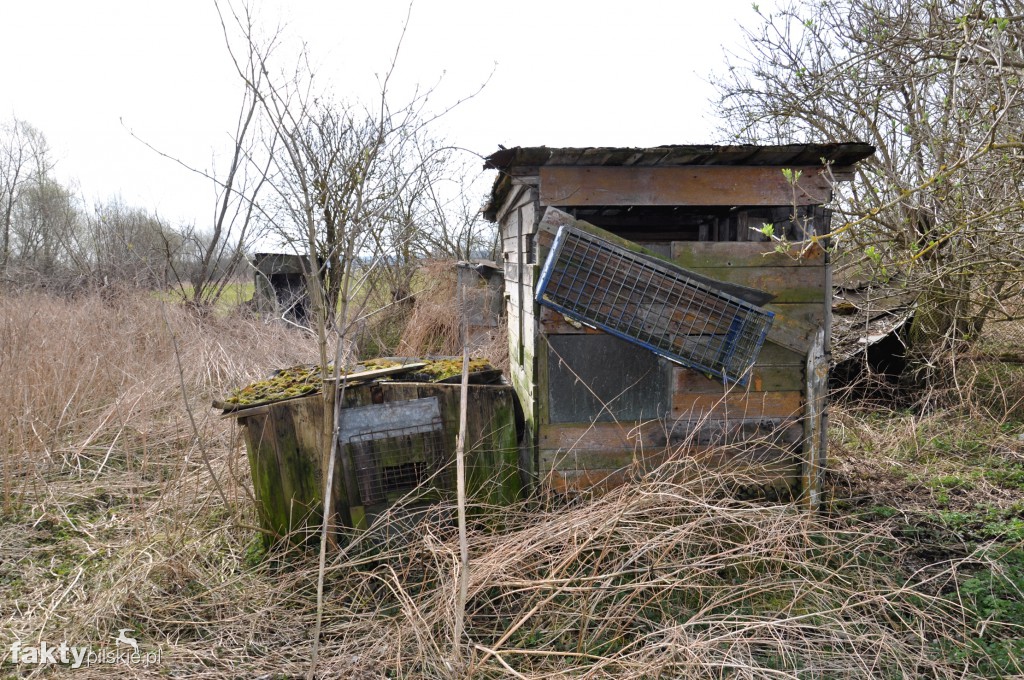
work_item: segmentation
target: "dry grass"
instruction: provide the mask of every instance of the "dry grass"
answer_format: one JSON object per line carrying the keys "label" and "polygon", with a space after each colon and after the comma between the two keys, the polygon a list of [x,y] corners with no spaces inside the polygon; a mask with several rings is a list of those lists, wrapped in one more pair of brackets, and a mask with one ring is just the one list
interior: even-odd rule
{"label": "dry grass", "polygon": [[[196,319],[177,307],[164,307],[143,294],[113,298],[85,297],[71,301],[36,294],[0,298],[0,458],[3,523],[0,527],[0,636],[5,657],[12,640],[75,640],[109,646],[118,628],[133,627],[147,643],[175,640],[177,627],[154,623],[178,589],[201,592],[218,583],[251,538],[252,513],[246,461],[229,423],[218,418],[208,406],[212,396],[266,373],[267,368],[312,359],[313,352],[304,336],[238,319]],[[188,391],[221,483],[229,491],[230,508],[216,496],[186,416],[170,333],[177,335]],[[184,623],[204,614],[198,608],[180,620]],[[220,617],[206,610],[212,622]]]}
{"label": "dry grass", "polygon": [[[416,295],[415,304],[405,323],[396,351],[400,356],[421,356],[432,355],[451,356],[461,354],[461,318],[457,311],[458,289],[457,270],[453,261],[430,261],[424,268],[421,277],[427,283]],[[502,324],[490,330],[476,329],[478,336],[471,338],[472,356],[487,359],[491,365],[507,374],[509,365],[507,328]],[[490,293],[484,286],[474,286],[467,291],[469,304],[483,308]],[[473,275],[466,279],[480,284]]]}
{"label": "dry grass", "polygon": [[426,284],[423,289],[417,293],[415,305],[398,345],[398,354],[406,356],[437,355],[451,355],[462,354],[460,318],[457,312],[457,283],[454,263],[447,261],[435,261],[427,264],[421,274]]}
{"label": "dry grass", "polygon": [[[955,564],[931,574],[926,582],[902,578],[900,545],[877,524],[838,523],[785,506],[737,503],[703,480],[676,483],[673,468],[662,468],[601,498],[560,505],[535,502],[478,515],[471,529],[470,589],[461,667],[454,667],[452,633],[458,549],[451,507],[436,506],[409,532],[407,515],[396,511],[389,528],[400,538],[381,543],[381,531],[364,534],[329,561],[319,672],[323,677],[386,677],[833,678],[972,677],[939,650],[962,648],[974,625],[955,599],[939,595],[955,588]],[[129,628],[144,650],[160,650],[159,666],[97,666],[76,671],[76,677],[300,677],[307,667],[315,612],[316,556],[301,551],[264,553],[255,524],[246,459],[231,424],[207,409],[210,398],[277,367],[312,359],[312,345],[304,336],[238,319],[196,320],[175,307],[162,310],[143,298],[63,300],[28,294],[0,299],[0,418],[4,523],[0,527],[0,675],[55,673],[52,667],[13,666],[7,654],[11,641],[85,644],[112,649],[119,629]],[[178,337],[187,387],[228,506],[217,495],[187,423],[168,325]]]}

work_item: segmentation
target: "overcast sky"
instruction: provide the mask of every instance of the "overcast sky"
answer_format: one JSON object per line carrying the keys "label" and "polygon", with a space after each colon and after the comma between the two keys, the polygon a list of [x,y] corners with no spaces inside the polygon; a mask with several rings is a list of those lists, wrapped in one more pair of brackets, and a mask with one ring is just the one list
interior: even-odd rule
{"label": "overcast sky", "polygon": [[[724,68],[723,51],[739,41],[739,21],[750,25],[757,19],[750,0],[631,0],[625,1],[529,0],[502,3],[484,0],[415,0],[396,75],[396,95],[439,82],[435,102],[455,102],[491,77],[483,92],[444,118],[438,131],[452,142],[486,155],[504,146],[646,146],[717,141],[707,78]],[[213,208],[213,188],[134,140],[128,130],[174,156],[206,169],[227,149],[242,89],[232,70],[212,0],[0,0],[0,120],[16,116],[38,127],[50,141],[60,178],[78,183],[81,195],[90,203],[119,194],[127,203],[154,210],[170,221],[209,223]],[[252,3],[267,30],[280,24],[291,39],[304,41],[315,61],[320,84],[339,98],[370,101],[378,89],[374,75],[387,69],[408,10],[407,0],[262,1]]]}

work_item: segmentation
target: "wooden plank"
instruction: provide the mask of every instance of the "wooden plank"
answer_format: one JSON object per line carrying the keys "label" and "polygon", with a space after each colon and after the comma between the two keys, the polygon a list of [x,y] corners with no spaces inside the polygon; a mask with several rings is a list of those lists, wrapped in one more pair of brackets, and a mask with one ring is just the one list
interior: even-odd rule
{"label": "wooden plank", "polygon": [[804,357],[809,349],[818,325],[822,323],[827,312],[822,302],[807,302],[779,305],[771,304],[765,305],[765,309],[775,312],[775,317],[766,339],[770,342],[792,351]]}
{"label": "wooden plank", "polygon": [[[280,472],[276,482],[280,487],[284,505],[278,509],[280,521],[287,519],[289,531],[311,528],[319,524],[322,513],[322,487],[319,483],[322,461],[319,444],[314,449],[303,448],[311,442],[320,443],[319,433],[305,429],[319,426],[323,418],[312,417],[304,418],[302,412],[307,402],[318,402],[318,398],[276,404],[267,417],[271,422]],[[318,410],[317,416],[322,416],[322,411]]]}
{"label": "wooden plank", "polygon": [[519,275],[518,270],[518,261],[514,261],[506,258],[503,264],[504,276],[506,286],[511,283],[517,283]]}
{"label": "wooden plank", "polygon": [[726,444],[731,442],[756,440],[777,445],[790,445],[803,440],[803,424],[799,418],[761,418],[743,419],[738,417],[728,421],[707,419],[699,420],[681,420],[667,422],[656,420],[644,422],[610,423],[542,424],[539,431],[538,444],[541,449],[582,450],[604,450],[623,449],[641,452],[645,455],[663,451],[667,447]]}
{"label": "wooden plank", "polygon": [[284,505],[277,509],[281,522],[287,518],[289,532],[300,531],[297,540],[301,540],[302,530],[309,531],[319,524],[322,516],[323,481],[320,473],[327,456],[321,456],[322,411],[320,397],[275,404],[268,415],[274,439],[273,445],[278,459],[279,471],[277,476],[269,483],[278,486]]}
{"label": "wooden plank", "polygon": [[672,241],[672,261],[685,269],[693,269],[712,266],[719,267],[819,267],[825,265],[825,251],[819,245],[793,246],[781,252],[776,251],[775,243],[735,243],[726,241],[718,243],[712,242],[703,243],[694,241]]}
{"label": "wooden plank", "polygon": [[554,241],[556,232],[542,228],[536,233],[534,237],[536,240],[539,254],[542,250],[546,258],[547,251],[550,249]]}
{"label": "wooden plank", "polygon": [[721,380],[706,375],[696,370],[678,367],[673,369],[673,390],[681,394],[712,394],[723,395],[727,392],[734,393],[748,393],[802,390],[804,386],[804,371],[799,366],[773,366],[755,365],[748,379],[746,388],[733,385],[724,386]]}
{"label": "wooden plank", "polygon": [[[823,314],[821,306],[805,303],[800,305],[782,305],[768,308],[776,313],[774,326],[778,324],[775,335],[769,334],[769,341],[780,338],[784,332],[786,341],[791,347],[773,342],[768,342],[763,345],[755,366],[794,366],[803,369],[806,353],[805,348],[809,343],[811,335],[811,328],[805,316],[816,312],[819,317]],[[571,320],[555,310],[541,307],[539,323],[540,330],[546,335],[565,335],[602,334],[602,331]]]}
{"label": "wooden plank", "polygon": [[[504,231],[509,218],[516,219],[518,216],[518,207],[524,200],[529,201],[532,195],[536,194],[536,188],[529,186],[520,185],[515,187],[509,193],[504,203],[497,212],[495,216],[495,221],[499,223]],[[513,226],[512,233],[516,232],[517,228]]]}
{"label": "wooden plank", "polygon": [[[678,482],[711,474],[720,482],[741,485],[771,485],[778,488],[795,485],[799,480],[799,464],[795,462],[780,462],[775,464],[714,466],[702,465],[682,465],[677,468],[666,470]],[[571,494],[584,492],[603,493],[622,485],[637,477],[638,471],[631,469],[613,470],[550,471],[541,476],[543,486],[549,491],[561,494]]]}
{"label": "wooden plank", "polygon": [[234,408],[238,405],[216,400],[211,404],[215,408],[225,410],[220,418],[241,418],[268,414],[270,409],[274,404],[279,402],[266,403],[259,406],[243,408]]}
{"label": "wooden plank", "polygon": [[752,234],[749,225],[749,214],[744,211],[733,213],[732,220],[735,225],[735,232],[734,241],[743,242],[752,240]]}
{"label": "wooden plank", "polygon": [[[772,327],[767,337],[768,342],[763,346],[756,364],[779,365],[802,364],[817,324],[823,323],[825,313],[823,303],[806,302],[802,303],[770,304],[764,308],[776,314]],[[603,332],[546,307],[541,307],[538,323],[541,331],[548,335],[599,334]],[[771,350],[774,344],[777,350]],[[767,351],[769,358],[764,358]]]}
{"label": "wooden plank", "polygon": [[789,447],[749,444],[720,446],[682,446],[669,451],[664,450],[650,453],[638,453],[630,449],[613,449],[609,450],[577,449],[567,451],[559,449],[541,449],[539,455],[541,474],[552,471],[617,470],[633,466],[639,469],[650,470],[670,460],[686,459],[712,466],[723,466],[731,463],[762,464],[784,462],[788,464],[795,462],[794,451]]}
{"label": "wooden plank", "polygon": [[540,204],[546,206],[611,206],[615,205],[648,206],[664,205],[679,206],[760,206],[819,205],[831,201],[831,184],[822,167],[800,167],[801,176],[795,191],[778,167],[730,166],[627,167],[619,166],[545,166],[540,169]]}
{"label": "wooden plank", "polygon": [[825,286],[826,296],[823,302],[823,314],[824,346],[823,350],[825,355],[831,364],[831,345],[833,322],[832,309],[834,300],[833,275],[833,269],[831,265],[831,255],[826,252],[826,264],[825,268],[826,276],[826,281]]}
{"label": "wooden plank", "polygon": [[538,209],[535,202],[531,201],[524,204],[520,207],[520,214],[519,218],[522,225],[522,231],[524,235],[530,235],[535,233],[538,220]]}
{"label": "wooden plank", "polygon": [[[427,362],[420,362],[391,367],[363,371],[342,376],[339,382],[346,382],[350,385],[373,380],[379,377],[398,375],[415,371],[426,366]],[[324,382],[333,383],[337,380],[333,377],[330,377]]]}
{"label": "wooden plank", "polygon": [[535,356],[537,344],[536,320],[533,314],[533,304],[528,302],[521,311],[521,320],[524,331],[522,341],[526,354],[530,356]]}
{"label": "wooden plank", "polygon": [[531,367],[523,367],[514,363],[510,365],[510,379],[523,406],[525,411],[530,412],[534,405],[535,385]]}
{"label": "wooden plank", "polygon": [[535,377],[535,390],[536,401],[535,406],[539,423],[546,423],[551,421],[550,387],[551,382],[550,363],[552,353],[550,339],[535,332],[535,343],[532,353],[534,360],[533,366]]}
{"label": "wooden plank", "polygon": [[516,280],[515,285],[506,286],[505,293],[507,301],[507,310],[509,317],[510,329],[511,331],[511,323],[513,318],[518,318],[519,310],[521,306],[520,303],[521,287]]}
{"label": "wooden plank", "polygon": [[519,237],[514,235],[503,238],[502,245],[503,254],[506,261],[519,262],[520,256]]}
{"label": "wooden plank", "polygon": [[801,354],[780,346],[766,342],[762,349],[755,366],[797,366],[803,369],[805,358],[805,354]]}
{"label": "wooden plank", "polygon": [[[820,236],[824,236],[831,233],[831,229],[833,213],[832,209],[817,205],[814,209],[814,227],[816,235]],[[826,239],[826,247],[828,247],[829,239]]]}
{"label": "wooden plank", "polygon": [[725,267],[710,266],[695,268],[688,270],[721,283],[731,283],[764,291],[773,295],[771,304],[799,302],[815,302],[822,303],[826,295],[825,286],[825,270],[824,266],[812,267]]}
{"label": "wooden plank", "polygon": [[[535,289],[538,282],[541,268],[541,264],[533,263],[535,264],[524,264],[523,271],[524,282],[531,291]],[[531,293],[531,299],[533,297]]]}
{"label": "wooden plank", "polygon": [[743,419],[773,417],[782,418],[799,417],[803,412],[803,396],[801,390],[780,392],[731,393],[726,395],[688,394],[675,393],[672,397],[672,414],[676,417],[724,419],[729,418]]}
{"label": "wooden plank", "polygon": [[264,413],[240,417],[239,421],[246,443],[247,453],[257,506],[257,510],[263,527],[279,536],[287,535],[289,531],[289,523],[283,490],[278,481],[281,474],[272,419]]}

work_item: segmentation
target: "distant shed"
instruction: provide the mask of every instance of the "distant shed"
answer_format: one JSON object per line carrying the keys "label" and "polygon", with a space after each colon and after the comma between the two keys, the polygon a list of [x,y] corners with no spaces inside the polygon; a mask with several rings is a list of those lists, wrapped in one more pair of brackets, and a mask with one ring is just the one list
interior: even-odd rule
{"label": "distant shed", "polygon": [[273,253],[257,253],[253,256],[254,278],[254,302],[259,312],[285,318],[300,325],[307,325],[310,311],[307,278],[309,267],[308,257],[304,255]]}
{"label": "distant shed", "polygon": [[[485,166],[500,171],[484,214],[499,225],[503,244],[511,377],[526,416],[525,444],[521,463],[544,488],[563,493],[623,482],[632,464],[655,465],[669,456],[684,455],[738,468],[759,469],[763,486],[816,501],[818,476],[826,457],[826,398],[832,293],[828,251],[818,246],[780,253],[761,227],[770,223],[774,234],[795,242],[830,231],[832,184],[851,178],[855,164],[875,152],[869,144],[771,146],[668,146],[652,148],[511,148],[490,155]],[[743,387],[713,379],[537,303],[536,294],[542,267],[560,225],[589,230],[647,258],[659,258],[716,281],[759,289],[775,296],[765,307],[776,315],[766,342]]]}

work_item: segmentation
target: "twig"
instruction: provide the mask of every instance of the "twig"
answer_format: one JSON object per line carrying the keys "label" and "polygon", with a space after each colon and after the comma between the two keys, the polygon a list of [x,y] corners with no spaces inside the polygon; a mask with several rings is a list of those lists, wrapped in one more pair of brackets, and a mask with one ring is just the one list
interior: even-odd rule
{"label": "twig", "polygon": [[493,657],[512,675],[523,680],[527,680],[527,678],[513,669],[502,657],[500,653],[495,650],[490,649],[481,645],[473,643],[473,647],[478,650],[488,655]]}
{"label": "twig", "polygon": [[[331,502],[338,451],[338,436],[341,414],[341,406],[347,384],[348,373],[340,374],[343,356],[342,344],[344,339],[344,335],[339,335],[336,347],[334,372],[335,384],[340,384],[340,390],[336,388],[333,405],[333,429],[331,443],[328,448],[329,456],[327,475],[324,490],[324,507],[322,520],[317,582],[316,620],[313,633],[310,667],[307,672],[307,680],[313,680],[319,651],[319,641],[323,615],[323,592],[326,569],[326,552],[329,541],[330,530]],[[333,389],[324,382],[324,407],[326,410],[327,390]]]}

